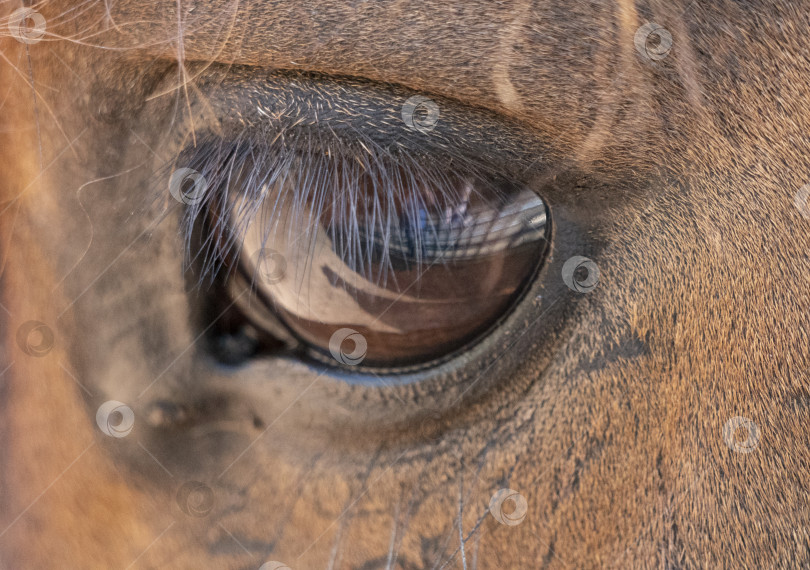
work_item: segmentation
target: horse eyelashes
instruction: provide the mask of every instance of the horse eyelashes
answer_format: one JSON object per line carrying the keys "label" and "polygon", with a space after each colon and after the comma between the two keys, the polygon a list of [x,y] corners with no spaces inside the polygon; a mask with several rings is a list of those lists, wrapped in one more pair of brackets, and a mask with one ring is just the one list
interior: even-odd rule
{"label": "horse eyelashes", "polygon": [[[248,226],[258,221],[265,229],[264,244],[282,231],[299,233],[298,245],[307,248],[316,224],[324,223],[345,263],[367,275],[373,264],[377,267],[376,279],[385,282],[393,268],[390,252],[412,252],[408,261],[418,269],[427,260],[437,258],[436,245],[442,243],[445,249],[463,241],[466,248],[487,245],[481,234],[486,222],[468,218],[470,199],[485,199],[480,190],[486,184],[488,199],[497,210],[504,194],[498,185],[467,164],[462,172],[451,164],[440,165],[424,157],[415,158],[403,153],[396,155],[368,143],[351,147],[324,146],[322,140],[269,133],[262,138],[244,136],[229,142],[214,136],[199,136],[197,146],[182,153],[175,162],[175,172],[181,168],[194,173],[176,193],[187,206],[182,220],[189,259],[203,256],[203,275],[215,275],[238,247]],[[204,218],[210,228],[199,247],[192,247],[191,239],[195,225]],[[479,226],[476,236],[460,231],[465,223]]]}
{"label": "horse eyelashes", "polygon": [[[199,261],[202,277],[245,283],[277,321],[268,335],[278,334],[279,322],[311,358],[353,366],[356,358],[336,358],[335,343],[352,337],[367,366],[384,370],[427,365],[464,346],[492,325],[514,304],[545,256],[548,211],[544,202],[532,190],[492,173],[483,172],[470,161],[439,160],[427,153],[418,156],[393,147],[383,148],[369,140],[352,145],[310,131],[266,132],[251,135],[248,131],[230,142],[213,135],[198,137],[198,144],[179,157],[190,184],[183,185],[176,178],[172,193],[187,205],[182,219],[189,261]],[[247,306],[244,317],[251,321],[255,308]]]}

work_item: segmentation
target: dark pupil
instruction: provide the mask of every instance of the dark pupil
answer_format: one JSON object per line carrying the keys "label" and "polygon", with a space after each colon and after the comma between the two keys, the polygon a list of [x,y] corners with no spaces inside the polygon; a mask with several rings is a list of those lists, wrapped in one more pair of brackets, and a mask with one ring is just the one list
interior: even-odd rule
{"label": "dark pupil", "polygon": [[[243,244],[243,258],[255,259],[254,252],[271,250],[282,253],[288,266],[283,278],[263,282],[256,267],[248,268],[285,324],[314,350],[329,356],[329,340],[338,329],[349,328],[361,334],[367,342],[364,366],[398,366],[416,364],[437,358],[460,347],[485,331],[511,306],[545,254],[546,206],[533,192],[509,185],[456,180],[438,190],[395,181],[392,189],[361,175],[351,184],[355,196],[333,195],[331,200],[286,198],[293,192],[270,192],[265,201],[273,212],[260,212],[249,228]],[[356,346],[350,337],[340,348],[350,354]]]}

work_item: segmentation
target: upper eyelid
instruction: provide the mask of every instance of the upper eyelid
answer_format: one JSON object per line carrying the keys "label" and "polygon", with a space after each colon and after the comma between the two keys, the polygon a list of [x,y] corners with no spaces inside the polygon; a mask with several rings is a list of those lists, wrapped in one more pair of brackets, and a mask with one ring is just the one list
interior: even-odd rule
{"label": "upper eyelid", "polygon": [[470,107],[449,99],[432,97],[440,112],[438,121],[429,133],[408,128],[402,117],[402,106],[408,98],[418,94],[403,88],[349,77],[336,77],[296,72],[274,72],[248,67],[228,67],[210,66],[197,77],[195,84],[204,98],[204,103],[216,116],[221,136],[226,139],[244,136],[245,132],[277,130],[280,135],[308,130],[322,140],[337,145],[363,144],[376,146],[378,151],[429,157],[438,161],[453,159],[460,162],[469,161],[481,169],[517,180],[528,173],[546,170],[550,162],[557,162],[549,145],[539,134],[521,124],[484,109]]}
{"label": "upper eyelid", "polygon": [[[207,189],[206,198],[189,205],[184,216],[186,240],[192,237],[195,222],[209,206],[209,200],[217,200],[228,195],[238,195],[249,211],[256,211],[261,200],[263,186],[276,178],[274,172],[286,176],[291,149],[310,156],[335,152],[337,158],[351,163],[358,162],[373,173],[383,173],[398,166],[414,168],[415,179],[420,185],[447,179],[448,175],[457,177],[496,180],[523,186],[535,173],[552,170],[544,152],[543,142],[536,133],[485,110],[468,107],[450,100],[436,98],[442,112],[434,129],[427,133],[409,129],[402,119],[401,106],[414,93],[395,86],[377,84],[369,81],[298,73],[272,73],[251,68],[228,68],[222,71],[212,66],[197,76],[193,93],[200,94],[189,106],[193,112],[209,118],[203,121],[188,121],[188,127],[198,130],[194,135],[180,133],[176,157],[160,169],[191,169],[202,174]],[[228,233],[222,248],[205,248],[213,259],[227,257],[235,246],[244,227]],[[251,183],[233,185],[232,172],[244,173],[244,166]],[[245,228],[251,217],[247,216],[242,224]]]}
{"label": "upper eyelid", "polygon": [[[536,135],[484,111],[440,99],[444,112],[433,132],[410,130],[401,117],[401,106],[413,93],[391,86],[382,86],[365,81],[298,74],[270,74],[237,68],[216,76],[200,75],[195,85],[203,96],[199,102],[216,121],[215,125],[196,123],[200,130],[193,139],[188,137],[173,162],[164,165],[172,169],[189,169],[201,173],[207,189],[205,198],[190,205],[184,217],[186,238],[192,237],[194,223],[212,201],[235,195],[247,212],[255,212],[263,199],[263,188],[279,176],[286,177],[296,150],[315,159],[320,152],[335,151],[337,158],[356,167],[355,160],[367,171],[386,178],[399,167],[409,167],[417,185],[439,190],[449,177],[499,180],[520,185],[519,178],[510,175],[509,170],[527,172],[526,163],[545,166]],[[252,214],[244,218],[243,226],[219,235],[226,239],[221,248],[207,249],[215,258],[229,256]],[[277,136],[285,139],[275,144]]]}

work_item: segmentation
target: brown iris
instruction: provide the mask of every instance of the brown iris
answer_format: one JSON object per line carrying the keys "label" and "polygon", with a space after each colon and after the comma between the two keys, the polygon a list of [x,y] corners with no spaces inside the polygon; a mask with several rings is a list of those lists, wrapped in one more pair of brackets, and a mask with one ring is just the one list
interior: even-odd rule
{"label": "brown iris", "polygon": [[[291,176],[264,187],[261,207],[248,221],[240,220],[239,208],[231,208],[232,225],[244,224],[240,256],[241,266],[282,322],[316,356],[371,367],[400,367],[422,364],[452,353],[485,333],[510,309],[538,268],[546,252],[547,212],[544,202],[530,190],[510,184],[457,177],[432,178],[432,185],[398,168],[384,177],[363,172],[332,172],[330,187],[324,191],[300,193],[301,180]],[[348,358],[336,356],[335,344]]]}

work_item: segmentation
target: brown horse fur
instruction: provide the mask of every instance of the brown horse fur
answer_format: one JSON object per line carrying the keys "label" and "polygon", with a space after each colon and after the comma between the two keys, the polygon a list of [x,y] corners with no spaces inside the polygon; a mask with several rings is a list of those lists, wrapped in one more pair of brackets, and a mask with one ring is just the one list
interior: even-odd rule
{"label": "brown horse fur", "polygon": [[[212,0],[172,1],[119,0],[89,3],[43,2],[33,6],[48,22],[39,44],[1,37],[0,223],[5,351],[2,369],[0,568],[255,568],[273,559],[295,568],[801,567],[810,565],[810,373],[810,213],[793,199],[810,178],[810,60],[807,56],[810,5],[787,1],[645,2],[510,2],[411,0],[377,2]],[[149,201],[156,169],[222,111],[205,78],[233,77],[236,84],[285,70],[324,73],[326,89],[349,111],[361,103],[339,85],[352,76],[478,110],[545,142],[549,164],[564,163],[568,175],[539,183],[550,195],[552,219],[581,230],[557,234],[547,279],[559,274],[558,262],[588,246],[602,273],[598,289],[547,313],[557,325],[510,338],[496,335],[475,354],[501,355],[468,398],[464,375],[388,388],[348,385],[274,358],[227,372],[207,364],[200,347],[199,293],[185,281],[177,210]],[[111,398],[131,404],[137,421],[131,435],[106,437],[95,425],[96,408]],[[493,492],[513,488],[528,500],[527,518],[515,526],[502,525],[486,512]],[[642,57],[634,45],[635,31],[650,20],[672,33],[672,51],[661,61]],[[55,332],[54,347],[40,358],[21,351],[16,331],[27,320],[43,321]],[[723,426],[739,415],[757,424],[761,439],[750,453],[737,453],[724,441]],[[202,481],[213,491],[214,507],[199,518],[184,513],[177,493],[185,481]],[[469,118],[463,128],[474,138],[481,124]],[[2,7],[4,19],[20,6],[11,1]]]}

